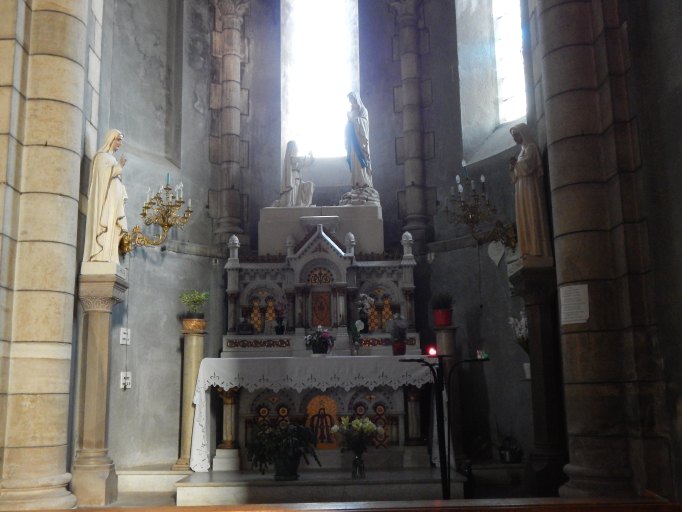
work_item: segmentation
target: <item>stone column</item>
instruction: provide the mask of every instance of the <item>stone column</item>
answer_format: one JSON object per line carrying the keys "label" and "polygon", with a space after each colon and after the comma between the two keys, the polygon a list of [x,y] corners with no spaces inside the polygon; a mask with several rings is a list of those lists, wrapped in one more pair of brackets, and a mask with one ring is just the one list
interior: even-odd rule
{"label": "stone column", "polygon": [[563,399],[561,373],[561,352],[556,315],[556,275],[553,267],[523,268],[517,273],[511,276],[514,291],[524,298],[526,316],[528,320],[530,358],[532,373],[531,385],[534,433],[534,447],[529,456],[528,478],[530,487],[536,496],[556,496],[560,485],[565,482],[566,478],[562,470],[567,460],[565,437]]}
{"label": "stone column", "polygon": [[405,420],[406,425],[405,434],[405,445],[418,445],[423,444],[421,430],[421,393],[419,389],[414,386],[405,386],[404,391],[406,404],[405,409],[406,409]]}
{"label": "stone column", "polygon": [[420,41],[418,24],[423,0],[396,0],[389,3],[396,17],[399,30],[399,44],[401,79],[401,87],[400,92],[402,109],[405,187],[405,230],[411,232],[419,255],[425,247],[427,225],[429,221],[425,190],[424,150],[423,139],[421,86],[422,80],[420,68]]}
{"label": "stone column", "polygon": [[[111,313],[114,304],[123,300],[128,284],[123,274],[93,274],[81,274],[79,281],[79,298],[84,310],[83,324],[85,328],[83,336],[83,346],[80,367],[80,390],[77,425],[78,430],[76,455],[72,467],[73,477],[71,487],[80,505],[101,506],[110,504],[117,499],[117,477],[113,461],[108,455],[107,440],[107,424]],[[97,265],[108,267],[116,264],[100,263],[90,263],[89,268],[94,270]]]}
{"label": "stone column", "polygon": [[227,390],[218,387],[218,392],[223,402],[223,430],[222,441],[217,448],[224,449],[233,449],[237,447],[236,439],[237,423],[237,414],[236,405],[239,388],[231,388]]}
{"label": "stone column", "polygon": [[183,357],[182,388],[180,447],[180,454],[178,459],[171,469],[175,471],[186,471],[190,469],[189,463],[195,407],[193,400],[197,379],[201,362],[204,356],[204,341],[205,331],[201,329],[183,330],[184,344]]}
{"label": "stone column", "polygon": [[236,387],[225,390],[221,388],[217,388],[219,396],[221,397],[223,404],[223,418],[222,441],[217,447],[216,454],[213,461],[213,471],[238,471],[240,468],[240,460],[236,437],[238,416],[237,413],[237,400],[240,388]]}
{"label": "stone column", "polygon": [[240,242],[236,235],[231,235],[228,241],[229,257],[225,266],[227,277],[227,285],[226,292],[228,301],[227,310],[227,332],[235,332],[240,321],[241,313],[241,309],[239,305],[240,266],[239,253]]}
{"label": "stone column", "polygon": [[348,319],[346,313],[346,285],[333,285],[333,292],[336,299],[336,304],[335,317],[332,322],[338,326],[336,327],[345,327],[348,323]]}
{"label": "stone column", "polygon": [[214,242],[220,244],[226,244],[231,234],[239,234],[242,242],[249,246],[249,236],[244,234],[243,223],[244,201],[242,187],[242,167],[245,167],[245,156],[248,152],[242,149],[243,142],[241,138],[241,117],[244,113],[243,108],[241,81],[241,67],[246,54],[246,43],[243,31],[244,17],[249,8],[249,0],[212,0],[215,16],[212,36],[214,63],[218,68],[214,70],[214,76],[219,77],[219,83],[211,83],[211,109],[214,114],[209,142],[211,162],[220,165],[220,189],[210,191],[210,213],[214,220]]}
{"label": "stone column", "polygon": [[63,509],[75,507],[76,499],[67,488],[72,476],[67,472],[67,450],[72,331],[76,274],[76,247],[80,170],[83,140],[85,72],[88,1],[46,2],[0,1],[0,37],[3,49],[0,64],[0,196],[0,306],[0,510]]}
{"label": "stone column", "polygon": [[630,65],[626,21],[622,16],[619,2],[577,2],[566,0],[540,0],[531,7],[531,27],[537,26],[533,61],[539,64],[538,108],[539,129],[545,125],[552,201],[557,281],[560,297],[575,296],[587,314],[582,318],[567,316],[560,321],[565,405],[570,463],[564,469],[570,481],[559,489],[562,496],[628,495],[641,494],[649,485],[647,471],[671,475],[665,423],[644,418],[666,418],[665,390],[653,316],[654,304],[649,292],[652,288],[645,215],[640,208],[639,173],[641,169],[636,124],[637,114],[630,97]]}

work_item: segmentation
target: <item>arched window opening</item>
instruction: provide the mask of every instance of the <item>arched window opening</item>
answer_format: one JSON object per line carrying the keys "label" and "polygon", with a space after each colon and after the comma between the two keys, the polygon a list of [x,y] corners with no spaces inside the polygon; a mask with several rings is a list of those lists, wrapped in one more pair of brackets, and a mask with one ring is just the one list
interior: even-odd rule
{"label": "arched window opening", "polygon": [[497,72],[499,123],[502,124],[526,116],[526,100],[524,67],[523,63],[520,6],[519,1],[499,0],[493,0],[492,5],[494,24],[496,67]]}
{"label": "arched window opening", "polygon": [[282,5],[282,99],[282,141],[296,140],[300,155],[312,151],[316,157],[338,157],[345,154],[343,133],[348,107],[347,94],[352,90],[357,90],[359,82],[357,0],[283,0]]}

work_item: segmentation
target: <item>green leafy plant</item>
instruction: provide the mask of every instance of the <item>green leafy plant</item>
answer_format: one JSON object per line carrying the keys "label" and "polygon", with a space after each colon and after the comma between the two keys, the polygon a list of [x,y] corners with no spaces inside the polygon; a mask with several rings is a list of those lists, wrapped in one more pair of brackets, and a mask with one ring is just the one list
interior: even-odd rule
{"label": "green leafy plant", "polygon": [[208,300],[209,296],[209,292],[200,292],[196,290],[190,290],[184,292],[180,294],[180,298],[181,302],[185,305],[190,313],[195,314],[202,313],[205,305]]}
{"label": "green leafy plant", "polygon": [[432,309],[436,310],[445,309],[451,309],[453,302],[453,297],[450,293],[446,292],[440,292],[432,295],[431,299]]}
{"label": "green leafy plant", "polygon": [[274,465],[278,461],[302,458],[309,464],[309,457],[314,459],[320,467],[321,465],[316,450],[316,436],[310,428],[300,425],[284,422],[274,426],[267,422],[263,422],[256,427],[254,438],[247,446],[248,461],[264,475],[270,465]]}

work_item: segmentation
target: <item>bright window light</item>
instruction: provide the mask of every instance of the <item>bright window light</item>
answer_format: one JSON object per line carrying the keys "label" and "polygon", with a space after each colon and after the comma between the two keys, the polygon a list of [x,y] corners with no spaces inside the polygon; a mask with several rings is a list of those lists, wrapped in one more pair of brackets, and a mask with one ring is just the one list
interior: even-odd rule
{"label": "bright window light", "polygon": [[493,0],[493,9],[495,41],[496,64],[497,68],[499,119],[500,124],[524,117],[526,113],[525,77],[522,50],[522,42],[520,8],[520,2],[507,0]]}
{"label": "bright window light", "polygon": [[291,38],[287,43],[290,54],[287,68],[282,70],[288,94],[282,99],[288,104],[284,109],[287,113],[285,138],[296,140],[301,155],[311,150],[316,157],[336,157],[345,155],[344,132],[346,113],[349,109],[347,94],[357,88],[358,53],[357,0],[289,0],[291,15],[288,22],[292,24],[288,32]]}

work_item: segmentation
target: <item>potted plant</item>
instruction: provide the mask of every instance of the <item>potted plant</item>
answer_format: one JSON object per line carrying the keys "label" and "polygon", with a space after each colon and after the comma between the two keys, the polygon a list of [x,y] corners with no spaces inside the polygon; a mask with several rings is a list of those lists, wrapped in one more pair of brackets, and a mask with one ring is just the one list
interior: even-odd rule
{"label": "potted plant", "polygon": [[407,341],[407,323],[403,316],[396,314],[392,322],[391,334],[392,336],[392,349],[393,355],[403,355],[406,353]]}
{"label": "potted plant", "polygon": [[433,318],[435,327],[446,327],[452,325],[452,310],[453,298],[451,294],[447,292],[441,292],[433,295],[431,299],[433,314]]}
{"label": "potted plant", "polygon": [[184,330],[204,330],[205,326],[204,315],[204,307],[209,297],[209,293],[196,290],[189,290],[180,294],[180,301],[186,306],[187,311],[182,321]]}
{"label": "potted plant", "polygon": [[315,332],[310,334],[305,337],[306,349],[312,349],[313,354],[327,354],[334,345],[335,337],[325,329],[322,328],[322,326],[318,326]]}
{"label": "potted plant", "polygon": [[498,449],[501,462],[506,463],[517,463],[521,462],[523,455],[523,450],[518,444],[516,439],[511,436],[506,436],[502,441],[502,442]]}
{"label": "potted plant", "polygon": [[285,330],[284,321],[289,308],[288,307],[288,303],[283,301],[278,301],[275,306],[275,310],[277,326],[276,325],[275,330],[276,334],[280,335],[284,334]]}
{"label": "potted plant", "polygon": [[316,438],[314,433],[310,428],[300,425],[284,422],[273,426],[268,422],[262,422],[256,428],[254,438],[247,446],[248,458],[254,468],[258,469],[263,475],[272,464],[275,468],[274,480],[298,480],[298,468],[301,457],[308,465],[310,456],[321,466],[316,450]]}

